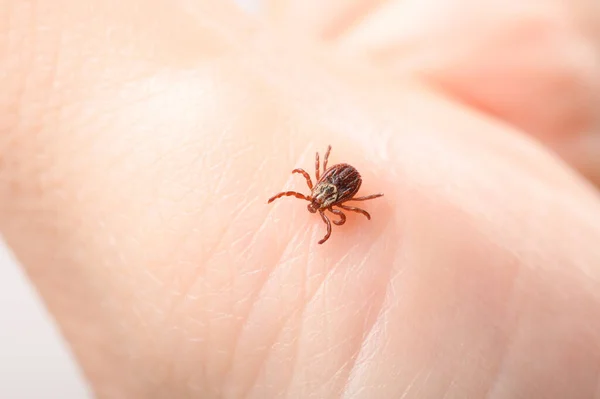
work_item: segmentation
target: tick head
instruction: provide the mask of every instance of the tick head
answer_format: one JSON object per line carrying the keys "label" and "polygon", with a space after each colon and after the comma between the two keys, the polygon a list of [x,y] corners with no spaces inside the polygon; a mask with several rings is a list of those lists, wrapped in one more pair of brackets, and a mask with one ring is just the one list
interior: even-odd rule
{"label": "tick head", "polygon": [[320,209],[327,208],[336,202],[338,197],[337,192],[336,186],[330,183],[325,182],[321,182],[314,187],[311,194],[311,202],[308,206],[309,212],[314,213]]}

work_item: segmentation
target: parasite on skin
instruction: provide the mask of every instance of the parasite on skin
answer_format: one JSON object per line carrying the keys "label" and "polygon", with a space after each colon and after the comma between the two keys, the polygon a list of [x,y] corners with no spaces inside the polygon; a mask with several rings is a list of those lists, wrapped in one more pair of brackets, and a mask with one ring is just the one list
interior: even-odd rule
{"label": "parasite on skin", "polygon": [[357,207],[345,205],[346,201],[365,201],[383,196],[382,193],[359,197],[355,197],[361,185],[362,181],[360,174],[353,166],[345,163],[337,164],[327,168],[328,159],[332,149],[329,145],[324,158],[322,177],[320,173],[320,161],[318,151],[316,155],[315,170],[316,182],[314,186],[309,174],[304,169],[294,169],[291,173],[298,173],[303,175],[311,192],[309,196],[293,191],[280,192],[269,199],[268,203],[285,196],[292,196],[309,202],[307,208],[309,212],[314,213],[318,212],[327,227],[327,234],[317,243],[322,244],[328,240],[331,234],[331,221],[324,211],[328,211],[340,218],[332,222],[341,227],[346,221],[346,216],[343,210],[362,214],[370,220],[370,214],[366,211]]}

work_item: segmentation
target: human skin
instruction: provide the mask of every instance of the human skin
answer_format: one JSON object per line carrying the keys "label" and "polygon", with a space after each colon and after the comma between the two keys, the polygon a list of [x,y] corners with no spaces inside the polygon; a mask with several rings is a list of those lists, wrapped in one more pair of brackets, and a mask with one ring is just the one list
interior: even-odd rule
{"label": "human skin", "polygon": [[[4,1],[0,41],[1,61],[0,227],[5,238],[45,300],[98,398],[226,397],[429,398],[450,397],[600,397],[600,199],[592,184],[515,123],[496,117],[451,91],[440,91],[425,78],[328,55],[323,47],[260,25],[224,2],[109,1],[41,0],[34,2]],[[326,230],[318,215],[308,214],[305,202],[290,198],[266,205],[268,197],[286,188],[307,192],[305,180],[289,172],[299,166],[312,172],[315,152],[324,150],[332,144],[331,163],[349,162],[363,174],[362,194],[385,192],[385,197],[360,204],[372,214],[371,221],[352,213],[325,245],[316,245]]]}
{"label": "human skin", "polygon": [[308,37],[354,62],[367,60],[392,80],[412,75],[473,107],[514,126],[545,144],[595,184],[600,186],[600,108],[596,106],[600,101],[600,2],[593,0],[545,0],[541,1],[469,0],[328,0],[272,0],[270,7],[273,25]]}

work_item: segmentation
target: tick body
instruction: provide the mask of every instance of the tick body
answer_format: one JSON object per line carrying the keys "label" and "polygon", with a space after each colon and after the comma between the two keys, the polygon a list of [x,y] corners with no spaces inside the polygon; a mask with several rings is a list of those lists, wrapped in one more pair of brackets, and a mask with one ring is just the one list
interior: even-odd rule
{"label": "tick body", "polygon": [[324,211],[328,211],[340,218],[332,222],[337,225],[343,225],[346,221],[344,210],[360,213],[370,220],[370,214],[363,209],[343,204],[348,201],[365,201],[383,196],[382,193],[359,197],[355,197],[360,188],[362,181],[360,174],[353,166],[343,163],[326,168],[331,149],[329,145],[323,161],[323,174],[321,175],[319,152],[316,153],[315,170],[316,183],[314,187],[310,176],[304,169],[294,169],[291,173],[298,173],[303,175],[311,192],[309,196],[293,191],[288,191],[279,193],[269,199],[268,203],[285,196],[292,196],[309,202],[307,208],[309,212],[314,213],[319,212],[322,219],[327,227],[327,234],[317,243],[322,244],[328,240],[331,234],[331,221]]}

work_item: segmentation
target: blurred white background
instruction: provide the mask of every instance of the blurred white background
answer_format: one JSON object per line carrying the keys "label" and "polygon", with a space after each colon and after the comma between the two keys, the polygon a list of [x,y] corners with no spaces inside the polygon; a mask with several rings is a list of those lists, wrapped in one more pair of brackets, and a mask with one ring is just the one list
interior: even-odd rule
{"label": "blurred white background", "polygon": [[[92,396],[59,332],[36,292],[4,244],[0,240],[0,399],[86,399]],[[236,0],[244,9],[252,12],[257,10],[261,0]]]}

